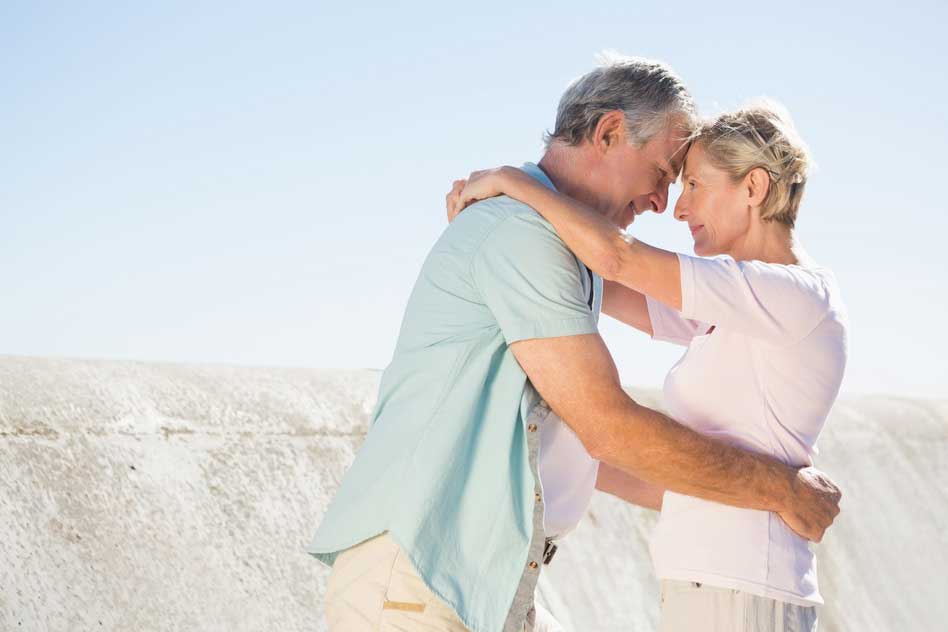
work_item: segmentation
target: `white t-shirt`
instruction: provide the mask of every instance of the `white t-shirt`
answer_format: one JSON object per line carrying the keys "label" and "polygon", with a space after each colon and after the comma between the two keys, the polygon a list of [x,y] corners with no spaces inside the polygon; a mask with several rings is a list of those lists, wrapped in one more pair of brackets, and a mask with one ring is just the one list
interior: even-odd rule
{"label": "white t-shirt", "polygon": [[540,446],[538,467],[544,498],[544,530],[548,537],[561,538],[575,529],[587,510],[595,489],[598,472],[599,462],[590,455],[574,432],[553,412],[540,425]]}
{"label": "white t-shirt", "polygon": [[[560,538],[574,530],[585,514],[595,490],[599,462],[590,455],[574,432],[553,412],[539,425],[540,441],[538,460],[538,470],[544,498],[544,529],[547,537]],[[601,277],[590,273],[587,278],[591,281],[587,289],[591,292],[591,310],[598,324],[602,303],[603,283]]]}
{"label": "white t-shirt", "polygon": [[[670,371],[664,385],[665,403],[672,418],[699,432],[795,466],[807,465],[816,451],[815,444],[840,387],[847,356],[846,315],[833,274],[827,269],[765,263],[757,261],[737,262],[729,258],[706,259],[679,255],[682,287],[682,313],[649,298],[648,305],[654,338],[688,346],[686,353]],[[803,605],[822,604],[817,582],[816,561],[808,542],[793,532],[775,513],[733,507],[666,491],[660,518],[649,546],[658,578],[700,582]]]}

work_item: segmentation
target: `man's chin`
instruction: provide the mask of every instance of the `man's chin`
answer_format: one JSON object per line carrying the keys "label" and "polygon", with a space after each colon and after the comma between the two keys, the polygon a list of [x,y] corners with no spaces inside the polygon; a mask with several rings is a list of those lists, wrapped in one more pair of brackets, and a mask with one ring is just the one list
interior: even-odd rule
{"label": "man's chin", "polygon": [[635,209],[630,206],[626,206],[606,216],[613,224],[623,229],[624,229],[633,224],[638,214],[636,213]]}

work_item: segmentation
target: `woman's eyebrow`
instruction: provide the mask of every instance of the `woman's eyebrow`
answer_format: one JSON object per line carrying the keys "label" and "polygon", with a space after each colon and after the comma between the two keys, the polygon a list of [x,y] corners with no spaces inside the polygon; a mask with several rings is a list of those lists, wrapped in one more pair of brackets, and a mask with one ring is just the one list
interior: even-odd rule
{"label": "woman's eyebrow", "polygon": [[681,169],[681,173],[682,179],[689,178],[695,178],[695,174],[688,168],[688,163],[687,156],[685,156],[682,162]]}

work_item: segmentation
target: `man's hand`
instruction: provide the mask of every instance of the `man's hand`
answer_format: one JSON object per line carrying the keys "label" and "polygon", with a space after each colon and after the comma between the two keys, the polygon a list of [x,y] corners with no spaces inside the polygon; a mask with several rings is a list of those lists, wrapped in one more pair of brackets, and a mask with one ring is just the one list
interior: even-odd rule
{"label": "man's hand", "polygon": [[824,474],[815,468],[807,467],[799,470],[791,483],[791,494],[788,500],[788,508],[777,512],[790,528],[802,537],[815,542],[820,542],[826,530],[833,522],[840,510],[839,505],[842,494],[838,487]]}

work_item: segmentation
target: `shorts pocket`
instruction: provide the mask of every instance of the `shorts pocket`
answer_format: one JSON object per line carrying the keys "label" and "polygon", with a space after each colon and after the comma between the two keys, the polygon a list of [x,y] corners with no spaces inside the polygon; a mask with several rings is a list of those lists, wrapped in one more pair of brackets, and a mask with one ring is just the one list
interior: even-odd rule
{"label": "shorts pocket", "polygon": [[382,630],[390,628],[399,629],[412,623],[419,623],[425,620],[425,614],[430,605],[431,593],[417,574],[407,556],[399,548],[392,566],[391,574],[382,605]]}

